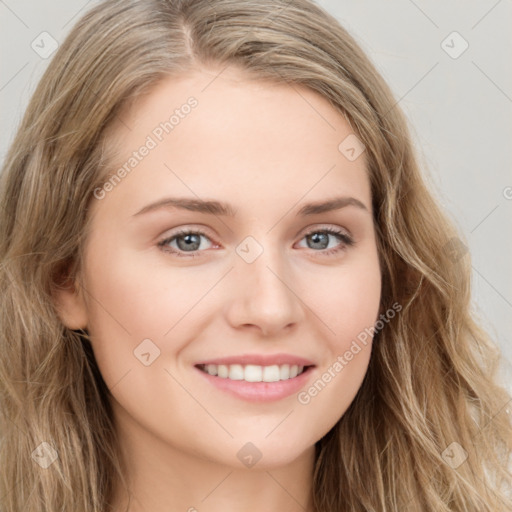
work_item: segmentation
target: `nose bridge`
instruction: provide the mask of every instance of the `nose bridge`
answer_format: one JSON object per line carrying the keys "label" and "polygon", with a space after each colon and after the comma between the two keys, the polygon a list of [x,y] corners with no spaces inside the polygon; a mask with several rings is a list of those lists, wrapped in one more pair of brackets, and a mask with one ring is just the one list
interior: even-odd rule
{"label": "nose bridge", "polygon": [[256,235],[250,235],[244,238],[237,247],[236,251],[239,257],[236,265],[239,271],[238,273],[242,280],[246,278],[255,284],[258,284],[261,291],[271,291],[275,288],[280,289],[287,286],[282,282],[290,272],[289,262],[286,261],[287,256],[277,240],[275,234],[271,233],[258,232]]}
{"label": "nose bridge", "polygon": [[268,233],[257,237],[246,237],[238,246],[236,250],[238,255],[235,265],[236,290],[234,296],[233,310],[237,312],[232,320],[236,323],[257,325],[266,332],[282,328],[299,320],[302,312],[300,301],[294,292],[290,265],[283,250],[273,239],[273,235]]}

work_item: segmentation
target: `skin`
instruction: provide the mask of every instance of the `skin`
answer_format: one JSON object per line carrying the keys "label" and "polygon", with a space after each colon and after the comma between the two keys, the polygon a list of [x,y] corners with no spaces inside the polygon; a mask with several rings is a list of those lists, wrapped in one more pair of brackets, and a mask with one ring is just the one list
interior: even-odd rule
{"label": "skin", "polygon": [[[99,369],[111,392],[116,425],[132,492],[130,512],[221,511],[311,511],[310,499],[315,443],[337,423],[353,400],[367,371],[372,340],[307,404],[300,404],[296,394],[273,402],[253,403],[228,395],[209,384],[193,367],[202,360],[231,355],[288,353],[310,359],[316,365],[304,389],[308,389],[348,349],[357,335],[377,321],[380,298],[381,279],[371,206],[371,195],[364,155],[351,162],[337,149],[341,141],[354,132],[344,118],[324,98],[307,88],[251,79],[239,70],[228,68],[221,73],[213,69],[195,71],[178,79],[168,77],[118,117],[123,120],[112,126],[108,147],[115,150],[115,164],[121,166],[171,112],[193,95],[199,104],[111,191],[91,204],[92,225],[84,250],[84,265],[75,284],[60,291],[57,298],[60,317],[69,328],[88,328]],[[232,217],[169,208],[133,216],[146,205],[169,196],[208,199],[231,203],[237,214]],[[365,204],[366,210],[354,206],[301,218],[294,214],[306,203],[326,200],[335,196],[352,196]],[[162,251],[157,242],[174,235],[181,228],[203,228],[206,233],[194,258],[187,255],[183,238],[167,243],[184,257]],[[330,227],[349,233],[356,245],[348,246],[333,234],[321,246],[305,235]],[[254,238],[264,251],[250,264],[235,251],[248,235]],[[147,367],[133,353],[144,339],[151,339],[161,354]],[[236,454],[248,441],[255,445],[263,457],[252,468],[243,465]],[[121,488],[116,495],[116,510],[125,510],[128,498]],[[336,254],[325,255],[330,248],[341,249]]]}

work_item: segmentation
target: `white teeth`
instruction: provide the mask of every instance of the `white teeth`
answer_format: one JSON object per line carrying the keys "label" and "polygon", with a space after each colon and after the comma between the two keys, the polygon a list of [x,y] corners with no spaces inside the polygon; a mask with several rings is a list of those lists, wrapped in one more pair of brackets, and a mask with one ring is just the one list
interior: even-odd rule
{"label": "white teeth", "polygon": [[280,369],[278,365],[274,365],[272,366],[268,366],[262,367],[263,369],[262,381],[267,382],[275,382],[280,380]]}
{"label": "white teeth", "polygon": [[247,365],[244,369],[244,380],[248,381],[249,382],[261,382],[262,380],[263,373],[263,369],[261,366],[251,365]]}
{"label": "white teeth", "polygon": [[239,365],[235,364],[233,365],[229,365],[229,374],[228,378],[232,380],[243,380],[244,378],[244,371],[242,365]]}
{"label": "white teeth", "polygon": [[226,365],[218,365],[218,376],[222,378],[228,378],[229,376],[229,367]]}
{"label": "white teeth", "polygon": [[239,364],[223,365],[208,364],[200,366],[201,369],[212,376],[217,376],[221,378],[228,378],[231,380],[244,380],[248,382],[276,382],[280,380],[287,380],[295,377],[304,372],[304,366],[292,365],[287,364],[281,365],[262,366],[256,365],[246,365],[244,366]]}

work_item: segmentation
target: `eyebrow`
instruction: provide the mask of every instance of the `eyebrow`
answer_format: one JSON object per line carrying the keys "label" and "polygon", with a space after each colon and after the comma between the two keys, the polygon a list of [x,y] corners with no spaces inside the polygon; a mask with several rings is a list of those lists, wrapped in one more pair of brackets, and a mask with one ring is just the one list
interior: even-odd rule
{"label": "eyebrow", "polygon": [[[133,217],[157,210],[173,208],[182,209],[195,212],[209,214],[234,217],[237,211],[229,204],[223,202],[211,200],[205,200],[194,198],[179,198],[167,197],[144,207],[139,211],[133,215]],[[359,200],[353,197],[342,196],[323,201],[310,203],[303,205],[296,215],[301,217],[319,214],[340,209],[350,205],[368,211],[367,207]]]}

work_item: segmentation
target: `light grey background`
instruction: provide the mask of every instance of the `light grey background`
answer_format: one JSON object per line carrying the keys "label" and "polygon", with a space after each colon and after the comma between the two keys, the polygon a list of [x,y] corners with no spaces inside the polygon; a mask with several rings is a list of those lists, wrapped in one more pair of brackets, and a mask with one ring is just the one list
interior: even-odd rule
{"label": "light grey background", "polygon": [[[356,38],[391,86],[401,107],[408,116],[424,170],[435,191],[466,239],[472,257],[473,273],[473,301],[484,325],[502,348],[508,361],[512,361],[512,139],[512,35],[512,2],[508,0],[434,0],[430,1],[410,0],[319,0],[319,4],[334,15]],[[98,2],[82,0],[50,1],[0,0],[0,157],[2,161],[31,93],[48,62],[32,50],[31,43],[40,41],[42,32],[47,32],[60,43],[81,14]],[[468,49],[454,59],[467,42]]]}

